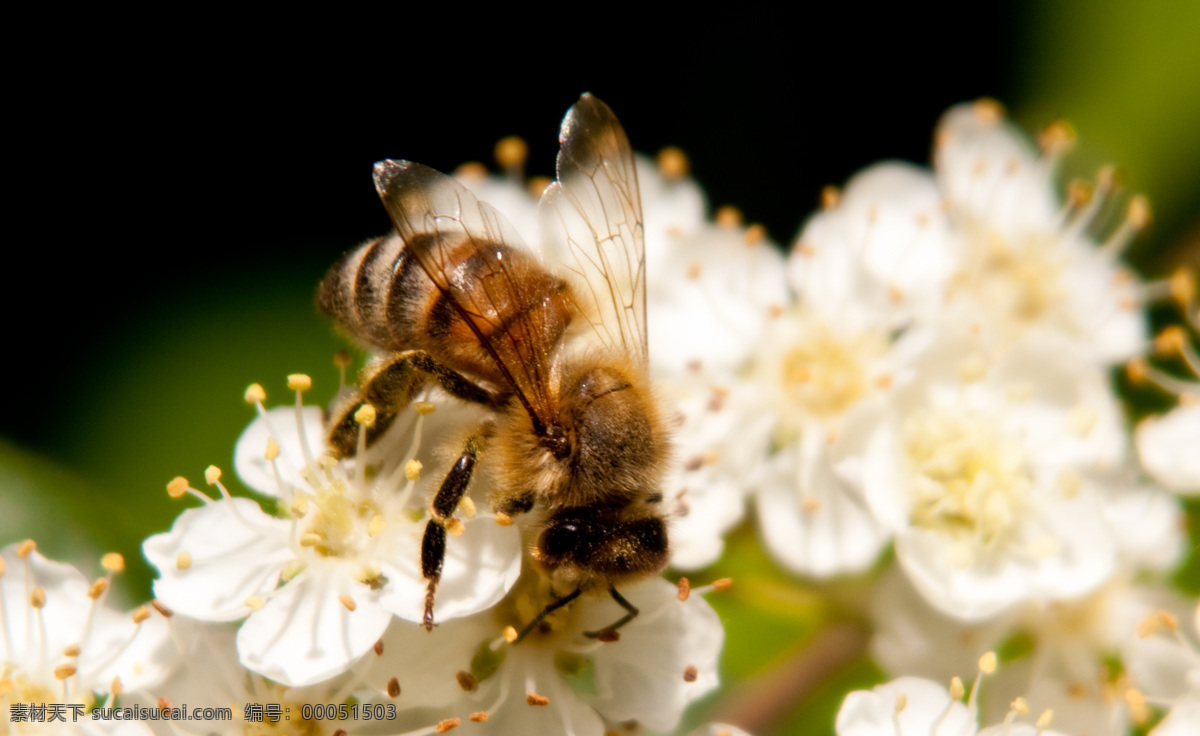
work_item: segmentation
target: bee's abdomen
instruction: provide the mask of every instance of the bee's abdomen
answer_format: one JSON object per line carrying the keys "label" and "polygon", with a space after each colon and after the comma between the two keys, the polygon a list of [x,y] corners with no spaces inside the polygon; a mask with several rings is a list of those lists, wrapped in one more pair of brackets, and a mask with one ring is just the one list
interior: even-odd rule
{"label": "bee's abdomen", "polygon": [[415,259],[406,250],[404,241],[394,233],[385,237],[375,239],[346,254],[329,272],[319,288],[317,302],[319,307],[333,318],[355,338],[367,346],[383,351],[399,351],[423,347],[416,336],[419,318],[428,308],[426,302],[437,297],[436,288]]}

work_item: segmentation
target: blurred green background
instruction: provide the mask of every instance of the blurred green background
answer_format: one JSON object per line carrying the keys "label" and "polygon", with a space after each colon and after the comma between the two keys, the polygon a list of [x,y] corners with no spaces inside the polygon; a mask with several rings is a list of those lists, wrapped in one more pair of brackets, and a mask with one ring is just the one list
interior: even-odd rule
{"label": "blurred green background", "polygon": [[[1071,120],[1080,138],[1070,166],[1090,175],[1100,163],[1118,163],[1130,188],[1149,195],[1157,219],[1129,253],[1143,274],[1159,276],[1175,264],[1200,260],[1200,3],[1142,2],[1005,3],[966,15],[954,4],[875,11],[820,9],[799,26],[768,17],[712,18],[706,36],[688,36],[671,24],[627,17],[618,28],[547,28],[543,35],[457,36],[395,16],[328,37],[266,28],[253,32],[206,20],[147,38],[98,37],[86,29],[41,29],[74,70],[69,76],[37,62],[14,84],[19,133],[8,177],[18,185],[12,209],[20,234],[4,273],[10,400],[0,416],[0,543],[34,537],[44,552],[98,575],[101,552],[119,550],[129,561],[123,587],[130,603],[148,597],[151,575],[138,550],[144,536],[167,529],[184,506],[164,494],[166,481],[181,474],[199,484],[209,463],[224,467],[233,487],[232,445],[252,414],[240,397],[250,381],[264,384],[271,404],[286,401],[285,374],[305,371],[315,378],[314,400],[327,401],[337,386],[332,354],[345,345],[311,306],[316,283],[341,252],[389,227],[370,183],[370,164],[381,157],[407,157],[446,170],[466,160],[488,160],[494,140],[513,133],[530,140],[530,173],[550,175],[560,117],[581,91],[593,91],[614,108],[640,151],[680,144],[715,205],[734,204],[786,245],[816,204],[820,187],[884,157],[924,162],[937,116],[950,105],[980,96],[996,96],[1031,133],[1058,116]],[[693,580],[731,574],[738,583],[712,600],[727,620],[726,681],[733,687],[787,659],[832,614],[824,593],[853,608],[853,584],[817,590],[781,574],[758,548],[752,528],[734,533],[727,560]],[[829,733],[844,687],[877,676],[864,661],[774,722],[772,733]],[[613,45],[613,33],[625,34],[633,46]]]}

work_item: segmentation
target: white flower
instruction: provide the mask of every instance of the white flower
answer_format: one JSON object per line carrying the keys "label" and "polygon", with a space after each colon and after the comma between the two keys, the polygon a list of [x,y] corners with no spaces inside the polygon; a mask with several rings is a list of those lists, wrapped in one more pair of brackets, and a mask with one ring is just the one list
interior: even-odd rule
{"label": "white flower", "polygon": [[951,224],[957,263],[944,306],[958,318],[983,325],[999,339],[1007,342],[1031,334],[1051,335],[1071,341],[1097,363],[1119,362],[1141,352],[1146,337],[1137,281],[1116,259],[1133,234],[1148,221],[1148,209],[1141,198],[1132,199],[1126,221],[1101,249],[1094,246],[1086,232],[1112,187],[1111,173],[1104,173],[1095,194],[1076,194],[1065,209],[1058,205],[1053,176],[1054,154],[1064,147],[1063,128],[1050,128],[1047,156],[1036,156],[1024,136],[1005,120],[997,103],[985,100],[952,108],[942,118],[935,137],[935,175]]}
{"label": "white flower", "polygon": [[973,736],[976,730],[975,714],[962,703],[952,699],[946,688],[928,680],[910,677],[904,677],[876,687],[870,691],[854,691],[847,695],[837,715],[836,728],[838,736],[910,736],[916,734],[923,736]]}
{"label": "white flower", "polygon": [[1113,569],[1116,545],[1102,513],[1101,499],[1088,475],[1121,463],[1123,442],[1118,413],[1102,374],[1062,346],[1021,344],[991,358],[976,339],[932,334],[928,346],[903,373],[887,402],[859,409],[839,438],[838,475],[859,484],[875,516],[895,533],[896,559],[930,604],[963,620],[982,620],[1021,600],[1073,597],[1096,587]]}
{"label": "white flower", "polygon": [[572,736],[602,736],[606,723],[635,721],[654,731],[668,731],[676,725],[686,704],[717,686],[717,661],[724,636],[719,619],[696,592],[681,602],[675,587],[658,578],[620,591],[641,613],[619,631],[619,641],[602,642],[582,632],[601,630],[619,620],[625,612],[607,596],[589,595],[554,613],[523,640],[511,645],[500,635],[506,626],[521,628],[541,610],[543,596],[529,597],[520,585],[505,603],[489,612],[446,622],[431,633],[397,621],[384,638],[384,651],[374,667],[380,681],[396,678],[392,688],[400,692],[396,705],[441,714],[446,718],[477,721],[472,732],[503,734],[568,734]]}
{"label": "white flower", "polygon": [[974,691],[967,705],[960,702],[962,685],[958,681],[952,686],[959,690],[953,696],[946,688],[931,681],[914,677],[902,677],[868,691],[855,691],[846,696],[837,717],[836,727],[838,736],[1013,736],[1060,736],[1059,732],[1046,729],[1050,722],[1058,723],[1053,713],[1043,711],[1036,723],[1017,722],[1017,718],[1030,712],[1023,702],[1015,702],[1001,723],[979,730]]}
{"label": "white flower", "polygon": [[[241,437],[236,454],[243,479],[256,490],[277,496],[284,519],[265,514],[252,500],[227,497],[184,512],[169,533],[153,536],[144,543],[144,553],[161,574],[155,585],[156,595],[175,611],[204,620],[225,621],[249,617],[239,632],[238,643],[243,665],[287,685],[304,685],[337,675],[370,649],[386,629],[393,615],[412,621],[422,620],[426,587],[420,564],[426,498],[437,487],[418,483],[421,463],[441,467],[420,445],[425,438],[425,416],[411,408],[362,459],[336,461],[320,452],[321,411],[298,406],[264,411]],[[465,521],[463,534],[449,542],[434,610],[439,621],[467,615],[494,605],[515,581],[521,565],[519,533],[483,516]],[[440,426],[448,431],[466,420],[447,407]]]}
{"label": "white flower", "polygon": [[[361,696],[370,694],[365,681],[355,672],[304,687],[287,687],[246,669],[240,664],[236,643],[236,630],[222,624],[203,622],[177,615],[169,619],[172,647],[177,653],[177,665],[162,684],[123,693],[121,705],[128,706],[185,708],[189,717],[153,723],[162,736],[183,733],[229,736],[273,732],[331,736],[339,730],[354,732],[396,713],[396,706],[367,701]],[[352,695],[357,697],[356,710],[350,702]]]}
{"label": "white flower", "polygon": [[654,271],[647,265],[648,293],[648,329],[652,370],[661,381],[694,369],[718,372],[737,370],[746,360],[772,316],[779,313],[787,301],[782,258],[777,248],[766,239],[761,229],[747,228],[733,223],[703,226],[674,238],[668,254]]}
{"label": "white flower", "polygon": [[824,208],[807,222],[787,260],[787,274],[796,302],[769,325],[752,358],[749,372],[775,420],[772,441],[775,449],[756,479],[759,523],[767,546],[778,562],[794,572],[819,576],[862,571],[872,564],[890,538],[890,531],[873,516],[856,490],[836,474],[831,463],[845,420],[856,407],[888,392],[907,348],[896,334],[920,316],[935,313],[949,269],[948,225],[932,180],[913,166],[885,162],[854,176],[842,193],[826,190]]}
{"label": "white flower", "polygon": [[[65,722],[36,723],[47,731],[114,732],[115,725],[95,724],[86,715],[88,708],[105,701],[104,694],[151,685],[164,678],[173,663],[163,618],[149,608],[139,608],[130,615],[122,615],[104,606],[110,580],[104,578],[91,585],[73,566],[48,560],[35,551],[32,541],[7,545],[0,554],[0,624],[3,628],[0,656],[4,666],[0,714],[6,724],[21,720],[29,723],[30,706],[60,706]],[[143,726],[132,726],[126,732],[147,733]]]}
{"label": "white flower", "polygon": [[751,383],[730,374],[721,375],[713,371],[690,370],[661,383],[660,392],[675,409],[678,423],[674,437],[674,458],[663,487],[666,506],[670,513],[671,566],[683,570],[700,569],[718,561],[724,549],[724,535],[743,518],[750,473],[758,466],[768,447],[773,420]]}
{"label": "white flower", "polygon": [[1126,693],[1131,690],[1155,695],[1157,701],[1179,697],[1185,687],[1185,672],[1198,661],[1167,636],[1146,637],[1147,622],[1178,619],[1191,609],[1180,597],[1162,586],[1135,582],[1129,572],[1114,575],[1099,590],[1076,599],[1042,603],[1029,602],[981,622],[963,622],[927,607],[897,575],[886,578],[876,589],[871,611],[877,630],[871,644],[873,657],[888,671],[945,680],[969,675],[982,652],[1008,648],[1007,663],[990,679],[982,705],[988,719],[1002,719],[1014,698],[1023,697],[1034,712],[1053,710],[1055,726],[1066,732],[1117,736],[1139,718]]}
{"label": "white flower", "polygon": [[1147,471],[1159,482],[1172,491],[1189,495],[1200,493],[1200,452],[1195,451],[1200,445],[1200,384],[1196,384],[1195,396],[1198,403],[1180,406],[1164,414],[1148,417],[1139,423],[1135,432],[1135,441],[1139,456]]}

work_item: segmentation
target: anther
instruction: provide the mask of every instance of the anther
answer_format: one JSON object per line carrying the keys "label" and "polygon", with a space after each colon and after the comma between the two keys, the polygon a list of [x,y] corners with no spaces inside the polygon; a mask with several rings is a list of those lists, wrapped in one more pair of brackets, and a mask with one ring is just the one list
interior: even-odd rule
{"label": "anther", "polygon": [[460,725],[461,719],[456,717],[442,720],[438,722],[435,728],[435,733],[442,734]]}
{"label": "anther", "polygon": [[468,496],[464,496],[460,501],[457,508],[467,520],[475,518],[477,511],[474,501]]}
{"label": "anther", "polygon": [[744,235],[744,241],[746,245],[753,246],[758,244],[767,238],[766,228],[762,225],[757,223],[752,223],[747,229]]}
{"label": "anther", "polygon": [[131,618],[135,624],[139,624],[150,618],[151,615],[149,607],[142,606],[134,611]]}
{"label": "anther", "polygon": [[434,412],[437,406],[433,402],[423,401],[418,401],[411,404],[416,412],[421,415],[428,415]]}
{"label": "anther", "polygon": [[335,366],[343,369],[349,367],[352,362],[352,356],[347,350],[340,350],[335,352],[333,360]]}
{"label": "anther", "polygon": [[1040,729],[1044,729],[1049,727],[1053,721],[1053,709],[1046,709],[1041,714],[1036,721],[1036,726]]}
{"label": "anther", "polygon": [[982,655],[978,661],[978,669],[985,674],[991,674],[995,671],[997,664],[997,655],[993,652],[989,651]]}
{"label": "anther", "polygon": [[718,227],[727,228],[739,227],[743,221],[742,213],[736,207],[729,205],[725,205],[717,210],[714,216],[715,223]]}
{"label": "anther", "polygon": [[837,208],[840,204],[842,200],[842,194],[840,189],[833,185],[827,185],[820,191],[820,205],[822,209],[827,211]]}
{"label": "anther", "polygon": [[466,692],[472,692],[476,690],[478,686],[478,680],[470,673],[461,669],[455,676],[458,684],[461,689]]}
{"label": "anther", "polygon": [[124,693],[123,684],[118,675],[114,677],[110,684],[109,689],[110,694],[118,697]]}
{"label": "anther", "polygon": [[545,706],[549,704],[549,698],[527,690],[526,696],[527,704],[531,706]]}
{"label": "anther", "polygon": [[156,599],[150,602],[150,605],[161,615],[166,618],[171,618],[174,614],[173,610],[168,607]]}
{"label": "anther", "polygon": [[392,676],[387,683],[386,690],[387,695],[392,699],[399,697],[401,693],[401,688],[397,678]]}
{"label": "anther", "polygon": [[1185,334],[1181,327],[1177,325],[1172,325],[1163,329],[1154,339],[1154,349],[1159,355],[1166,356],[1171,356],[1182,353],[1185,342]]}
{"label": "anther", "polygon": [[407,479],[414,482],[420,479],[420,475],[423,465],[420,461],[413,459],[406,462],[404,471]]}
{"label": "anther", "polygon": [[454,177],[458,179],[473,180],[481,181],[487,178],[488,174],[487,168],[483,163],[476,161],[471,161],[461,164],[453,170]]}
{"label": "anther", "polygon": [[677,595],[677,599],[682,602],[687,600],[690,594],[690,583],[687,577],[681,577],[678,582],[677,586],[678,590]]}
{"label": "anther", "polygon": [[810,243],[798,241],[792,248],[794,254],[805,257],[812,257],[816,252],[816,247]]}
{"label": "anther", "polygon": [[167,709],[171,707],[171,701],[167,697],[163,696],[157,699],[156,703],[157,707],[161,710]]}
{"label": "anther", "polygon": [[53,676],[60,681],[64,680],[74,675],[77,672],[75,664],[71,663],[66,663],[53,668]]}
{"label": "anther", "polygon": [[508,136],[499,140],[495,145],[493,153],[496,163],[507,172],[515,170],[518,175],[528,158],[528,145],[523,139],[517,136]]}
{"label": "anther", "polygon": [[343,593],[338,596],[339,601],[348,611],[353,612],[356,610],[357,604],[351,596]]}
{"label": "anther", "polygon": [[1067,152],[1074,144],[1076,136],[1074,128],[1067,121],[1059,120],[1051,123],[1042,130],[1038,138],[1038,145],[1044,155],[1055,157]]}
{"label": "anther", "polygon": [[180,498],[187,492],[189,484],[185,477],[177,476],[167,484],[167,490],[170,497],[175,498]]}
{"label": "anther", "polygon": [[81,648],[79,644],[71,644],[63,649],[62,654],[67,657],[78,657],[81,651]]}
{"label": "anther", "polygon": [[1067,188],[1066,197],[1070,206],[1077,208],[1081,208],[1090,203],[1094,195],[1094,187],[1090,182],[1080,179],[1074,179],[1068,183]]}
{"label": "anther", "polygon": [[253,610],[259,610],[266,604],[262,597],[256,595],[254,596],[250,596],[245,599],[244,604],[249,608]]}
{"label": "anther", "polygon": [[1130,382],[1136,385],[1144,384],[1147,380],[1148,374],[1148,367],[1143,358],[1134,358],[1127,362],[1125,368],[1125,373]]}
{"label": "anther", "polygon": [[21,559],[27,558],[30,554],[36,550],[37,546],[36,542],[31,539],[26,539],[19,544],[17,548],[17,556]]}
{"label": "anther", "polygon": [[1131,717],[1136,725],[1142,725],[1149,719],[1150,713],[1145,696],[1141,692],[1134,688],[1127,688],[1124,692],[1124,698],[1129,708]]}
{"label": "anther", "polygon": [[486,722],[488,718],[488,713],[485,711],[477,711],[479,712],[474,712],[469,715],[469,719],[473,722]]}
{"label": "anther", "polygon": [[690,683],[694,683],[698,678],[698,670],[694,665],[688,664],[684,670],[683,675],[683,681]]}
{"label": "anther", "polygon": [[386,529],[386,522],[381,514],[374,514],[368,522],[367,532],[369,537],[376,537]]}
{"label": "anther", "polygon": [[1023,698],[1018,696],[1010,703],[1009,710],[1019,715],[1027,715],[1029,712],[1027,701]]}
{"label": "anther", "polygon": [[495,517],[494,517],[497,524],[501,526],[509,526],[514,523],[514,519],[508,514],[501,512],[496,512]]}
{"label": "anther", "polygon": [[1002,120],[1005,114],[1004,108],[997,100],[990,98],[981,98],[972,103],[972,112],[976,117],[980,121],[990,125],[995,124]]}
{"label": "anther", "polygon": [[613,643],[620,640],[620,632],[613,629],[605,629],[596,636],[596,640],[602,643]]}
{"label": "anther", "polygon": [[515,642],[519,635],[515,627],[510,625],[505,627],[502,634],[504,640],[511,644]]}
{"label": "anther", "polygon": [[312,383],[311,377],[305,374],[291,374],[287,376],[287,386],[289,390],[301,392],[311,389]]}
{"label": "anther", "polygon": [[1168,292],[1172,298],[1181,309],[1187,309],[1196,297],[1197,289],[1196,280],[1186,268],[1180,268],[1172,273],[1168,281]]}
{"label": "anther", "polygon": [[802,510],[808,513],[813,513],[821,509],[821,501],[813,495],[806,495],[801,502],[801,506]]}
{"label": "anther", "polygon": [[260,404],[264,402],[266,398],[266,394],[264,389],[259,383],[253,383],[244,391],[244,400],[250,404]]}
{"label": "anther", "polygon": [[549,177],[540,176],[530,178],[526,187],[527,193],[534,199],[539,199],[544,193],[547,188],[551,185],[552,181]]}
{"label": "anther", "polygon": [[1149,225],[1152,220],[1152,211],[1148,199],[1140,194],[1131,198],[1127,207],[1126,218],[1127,222],[1134,228],[1138,230],[1143,230]]}
{"label": "anther", "polygon": [[41,587],[35,587],[30,595],[30,604],[32,608],[39,609],[45,606],[46,600],[45,590]]}
{"label": "anther", "polygon": [[222,471],[216,465],[210,465],[205,470],[205,477],[206,481],[209,485],[213,485],[217,483],[221,477]]}
{"label": "anther", "polygon": [[369,428],[374,427],[377,417],[377,412],[374,406],[369,403],[365,403],[354,412],[354,421],[361,426]]}
{"label": "anther", "polygon": [[965,690],[963,682],[958,676],[954,676],[951,680],[949,688],[949,693],[952,699],[956,701],[961,700],[964,694]]}
{"label": "anther", "polygon": [[693,262],[688,265],[685,273],[687,278],[691,280],[695,280],[699,278],[703,270],[701,264],[697,262]]}
{"label": "anther", "polygon": [[102,567],[111,573],[119,573],[124,571],[125,565],[123,557],[118,553],[112,552],[104,555],[101,560]]}
{"label": "anther", "polygon": [[464,533],[465,529],[464,523],[456,517],[452,517],[445,521],[444,526],[447,532],[456,537],[460,536]]}
{"label": "anther", "polygon": [[322,543],[324,539],[320,534],[310,532],[302,535],[299,539],[299,544],[304,547],[314,547]]}
{"label": "anther", "polygon": [[87,594],[90,599],[95,600],[101,597],[109,588],[109,583],[107,579],[102,578],[95,581],[90,585]]}
{"label": "anther", "polygon": [[659,173],[667,180],[674,181],[684,178],[689,174],[690,163],[686,155],[679,147],[669,146],[664,148],[657,154],[656,161]]}
{"label": "anther", "polygon": [[712,582],[711,586],[714,590],[721,591],[725,590],[731,587],[733,583],[733,578],[725,577]]}

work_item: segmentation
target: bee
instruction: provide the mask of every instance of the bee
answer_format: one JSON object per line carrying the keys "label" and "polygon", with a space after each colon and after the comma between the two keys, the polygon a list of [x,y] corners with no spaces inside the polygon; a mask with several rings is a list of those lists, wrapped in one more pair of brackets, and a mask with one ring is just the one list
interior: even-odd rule
{"label": "bee", "polygon": [[545,190],[539,205],[543,249],[561,254],[554,264],[528,248],[504,216],[450,177],[413,161],[384,160],[375,165],[373,181],[396,231],[346,254],[319,286],[318,305],[355,339],[380,355],[362,370],[358,388],[331,411],[328,442],[336,454],[354,455],[359,431],[352,417],[362,404],[372,404],[378,418],[365,437],[371,444],[427,384],[436,384],[453,396],[486,408],[489,418],[473,433],[432,498],[421,548],[423,575],[427,582],[423,626],[434,627],[434,601],[446,550],[446,528],[479,463],[486,463],[498,481],[489,499],[495,513],[520,518],[527,557],[547,580],[553,599],[520,634],[521,639],[547,615],[588,591],[606,591],[627,612],[619,621],[588,636],[606,638],[638,614],[617,587],[662,572],[670,555],[661,487],[671,445],[666,415],[648,377],[645,262],[641,206],[634,160],[627,135],[608,106],[587,93],[567,112],[561,127],[556,181]]}

